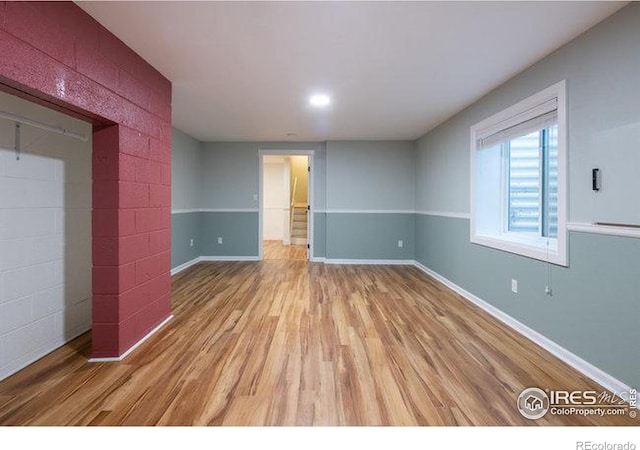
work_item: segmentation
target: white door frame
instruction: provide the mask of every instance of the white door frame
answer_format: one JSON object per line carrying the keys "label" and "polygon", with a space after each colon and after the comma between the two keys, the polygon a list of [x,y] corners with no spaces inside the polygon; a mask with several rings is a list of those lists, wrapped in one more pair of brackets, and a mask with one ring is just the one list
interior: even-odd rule
{"label": "white door frame", "polygon": [[297,155],[302,156],[308,156],[308,162],[310,169],[308,180],[308,202],[309,206],[308,217],[308,244],[309,242],[308,256],[309,262],[313,256],[314,244],[314,157],[315,150],[286,150],[264,149],[258,149],[259,169],[258,198],[259,227],[258,230],[259,256],[259,260],[263,260],[263,184],[264,156],[267,155],[293,156]]}

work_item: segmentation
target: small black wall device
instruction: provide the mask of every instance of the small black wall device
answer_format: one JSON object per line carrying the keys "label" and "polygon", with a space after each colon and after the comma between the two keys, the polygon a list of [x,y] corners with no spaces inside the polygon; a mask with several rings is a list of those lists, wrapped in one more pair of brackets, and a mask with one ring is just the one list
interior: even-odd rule
{"label": "small black wall device", "polygon": [[601,187],[601,182],[600,169],[596,168],[595,168],[593,169],[592,170],[592,190],[595,191],[599,191]]}

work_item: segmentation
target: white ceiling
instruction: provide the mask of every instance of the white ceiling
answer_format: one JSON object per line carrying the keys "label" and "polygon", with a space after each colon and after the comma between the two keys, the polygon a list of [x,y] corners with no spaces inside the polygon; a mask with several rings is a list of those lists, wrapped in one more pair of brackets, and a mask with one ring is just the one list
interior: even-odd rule
{"label": "white ceiling", "polygon": [[[415,139],[623,6],[622,2],[80,2],[78,4],[173,82],[173,125],[200,140],[309,141],[348,139]],[[308,106],[308,97],[315,92],[329,93],[334,101],[330,107],[321,111]]]}

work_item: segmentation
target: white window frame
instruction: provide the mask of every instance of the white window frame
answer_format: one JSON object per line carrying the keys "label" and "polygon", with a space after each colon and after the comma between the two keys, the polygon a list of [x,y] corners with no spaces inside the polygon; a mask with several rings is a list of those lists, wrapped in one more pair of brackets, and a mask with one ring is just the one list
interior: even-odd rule
{"label": "white window frame", "polygon": [[[476,124],[471,127],[470,160],[470,241],[473,243],[567,267],[568,242],[567,237],[567,212],[568,208],[567,199],[567,167],[568,153],[567,144],[566,81],[563,80]],[[476,227],[477,204],[476,191],[476,159],[478,150],[478,137],[510,127],[519,122],[518,117],[528,111],[553,99],[557,99],[558,151],[558,234],[556,239],[546,238],[539,236],[525,236],[498,230],[494,233],[488,234],[479,234]],[[503,198],[500,203],[504,204]]]}

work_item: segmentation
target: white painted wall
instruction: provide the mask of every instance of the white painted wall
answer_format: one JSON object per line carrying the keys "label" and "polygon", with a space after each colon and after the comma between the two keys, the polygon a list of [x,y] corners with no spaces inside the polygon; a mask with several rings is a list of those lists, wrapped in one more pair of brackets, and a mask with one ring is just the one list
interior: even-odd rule
{"label": "white painted wall", "polygon": [[289,237],[288,222],[289,224],[289,196],[290,162],[283,157],[279,156],[264,156],[263,186],[263,240],[273,240],[288,241]]}
{"label": "white painted wall", "polygon": [[[16,160],[13,150],[14,144],[14,123],[0,118],[0,379],[4,378],[89,329],[91,325],[91,143],[79,141],[27,126],[22,126],[22,144],[25,149],[20,160]],[[56,124],[91,137],[91,126],[48,109],[0,92],[0,109],[33,119]]]}

